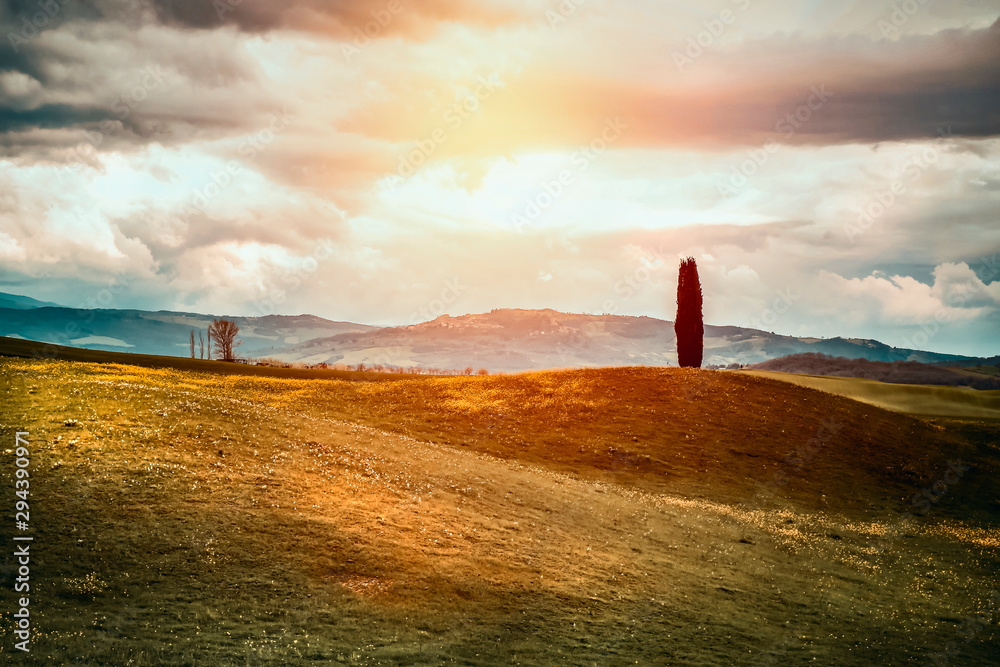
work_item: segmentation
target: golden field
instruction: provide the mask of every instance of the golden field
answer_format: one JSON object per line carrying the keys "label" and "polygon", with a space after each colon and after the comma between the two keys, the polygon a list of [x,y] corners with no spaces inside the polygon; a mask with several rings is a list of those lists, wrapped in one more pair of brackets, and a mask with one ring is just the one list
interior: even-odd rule
{"label": "golden field", "polygon": [[[947,418],[921,419],[802,387],[737,372],[623,368],[466,377],[352,376],[279,377],[215,372],[214,366],[174,368],[2,358],[0,364],[4,450],[13,447],[13,429],[29,431],[32,453],[33,635],[31,660],[44,664],[222,665],[317,664],[920,664],[952,644],[951,664],[992,664],[1000,646],[989,592],[1000,589],[996,421]],[[933,486],[956,458],[971,466],[924,515],[902,524],[911,496]],[[13,454],[7,451],[0,474],[0,484],[13,489]]]}

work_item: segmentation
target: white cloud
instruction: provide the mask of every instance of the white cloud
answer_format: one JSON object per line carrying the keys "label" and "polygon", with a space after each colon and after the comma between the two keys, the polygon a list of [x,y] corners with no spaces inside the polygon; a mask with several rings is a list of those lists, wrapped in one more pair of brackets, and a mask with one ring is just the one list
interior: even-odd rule
{"label": "white cloud", "polygon": [[[257,3],[243,16],[292,28],[256,33],[247,25],[190,30],[195,13],[171,27],[148,21],[138,28],[107,21],[71,20],[38,35],[15,70],[0,72],[0,155],[0,285],[25,285],[41,297],[76,304],[120,271],[131,277],[115,305],[251,313],[274,292],[282,294],[274,309],[376,323],[404,323],[457,278],[464,288],[448,306],[454,314],[510,306],[672,317],[678,255],[699,258],[708,319],[716,325],[764,322],[778,332],[876,337],[898,342],[928,319],[948,319],[933,343],[973,350],[994,344],[1000,285],[974,262],[1000,250],[1000,141],[988,137],[992,116],[969,117],[992,88],[994,34],[981,29],[989,11],[972,3],[936,2],[911,18],[890,41],[879,37],[876,21],[892,13],[894,1],[790,5],[778,0],[757,0],[685,75],[677,71],[671,55],[720,11],[745,3],[722,0],[688,8],[652,1],[588,3],[554,31],[545,20],[545,2],[510,0],[521,20],[430,21],[411,17],[348,61],[343,55],[344,25],[331,36]],[[495,76],[497,90],[438,149],[426,168],[390,188],[380,188],[416,143],[442,124],[448,106],[467,97],[481,76]],[[830,104],[733,187],[733,175],[757,155],[784,112],[824,81],[840,83]],[[610,149],[581,164],[573,156],[602,129],[611,108],[629,125]],[[860,235],[847,235],[862,209],[902,180],[906,187]],[[973,137],[935,142],[930,110],[963,118]],[[275,112],[288,108],[295,120],[248,156],[246,142],[267,132]],[[920,103],[929,83],[972,95],[944,105]],[[72,174],[54,167],[72,161],[87,132],[101,142]],[[937,156],[914,175],[911,161],[931,148]],[[534,203],[539,211],[522,230],[512,223]],[[178,214],[211,188],[194,213]],[[149,66],[163,68],[162,80],[147,79]],[[565,168],[572,182],[553,187]],[[234,159],[240,173],[224,175]]]}

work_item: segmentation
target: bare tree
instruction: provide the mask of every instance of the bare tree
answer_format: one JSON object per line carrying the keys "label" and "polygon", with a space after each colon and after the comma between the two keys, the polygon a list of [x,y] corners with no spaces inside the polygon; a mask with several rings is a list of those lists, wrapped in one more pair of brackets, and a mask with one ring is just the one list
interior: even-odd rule
{"label": "bare tree", "polygon": [[210,339],[214,341],[217,349],[221,355],[224,361],[234,361],[234,349],[243,342],[235,340],[240,328],[234,322],[222,319],[215,319],[208,329]]}
{"label": "bare tree", "polygon": [[199,350],[201,359],[205,359],[205,344],[203,332],[199,328]]}
{"label": "bare tree", "polygon": [[210,361],[212,359],[213,351],[213,343],[211,335],[211,326],[209,326],[208,331],[208,344],[207,357]]}
{"label": "bare tree", "polygon": [[192,329],[190,333],[190,354],[192,359],[195,358],[195,344],[194,329]]}

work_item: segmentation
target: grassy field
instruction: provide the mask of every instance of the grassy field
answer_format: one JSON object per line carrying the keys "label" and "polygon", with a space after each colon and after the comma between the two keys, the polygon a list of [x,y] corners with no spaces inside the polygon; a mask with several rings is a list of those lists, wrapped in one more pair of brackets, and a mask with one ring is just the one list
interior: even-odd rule
{"label": "grassy field", "polygon": [[978,390],[962,387],[951,387],[935,385],[915,385],[886,383],[868,379],[787,373],[768,371],[744,371],[754,376],[784,381],[841,396],[889,410],[917,415],[995,420],[1000,418],[1000,390]]}
{"label": "grassy field", "polygon": [[[749,374],[678,369],[622,368],[479,377],[241,374],[206,361],[182,368],[161,359],[139,365],[0,357],[1,483],[13,500],[14,430],[27,430],[31,444],[32,654],[12,654],[12,595],[4,597],[2,661],[8,664],[219,665],[309,664],[617,665],[622,664],[922,664],[939,653],[954,664],[993,665],[1000,650],[1000,597],[1000,519],[997,421],[953,417],[919,419],[785,382]],[[912,496],[932,487],[940,496],[926,514],[904,521]],[[12,590],[14,571],[7,560],[3,587]],[[13,516],[0,531],[9,545]],[[947,472],[960,459],[961,477]]]}
{"label": "grassy field", "polygon": [[116,363],[145,368],[182,370],[212,373],[218,375],[236,375],[258,377],[313,379],[339,379],[348,381],[387,380],[407,378],[411,375],[399,374],[349,371],[326,369],[285,368],[244,364],[211,360],[205,360],[182,357],[137,354],[85,349],[0,336],[0,356],[42,360],[87,362],[92,363]]}
{"label": "grassy field", "polygon": [[973,376],[980,376],[984,375],[996,377],[996,376],[1000,375],[1000,366],[992,365],[980,365],[982,366],[960,367],[951,367],[950,370]]}

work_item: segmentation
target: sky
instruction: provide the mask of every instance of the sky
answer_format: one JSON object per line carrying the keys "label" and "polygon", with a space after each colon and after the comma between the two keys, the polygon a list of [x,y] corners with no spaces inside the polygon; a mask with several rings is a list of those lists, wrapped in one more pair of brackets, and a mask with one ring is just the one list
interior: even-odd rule
{"label": "sky", "polygon": [[673,318],[679,258],[696,257],[704,291],[706,324],[748,326],[795,336],[874,338],[896,346],[972,355],[1000,355],[1000,1],[552,0],[88,0],[1,0],[0,5],[0,290],[72,306],[177,310],[227,315],[310,314],[386,326],[509,307]]}

